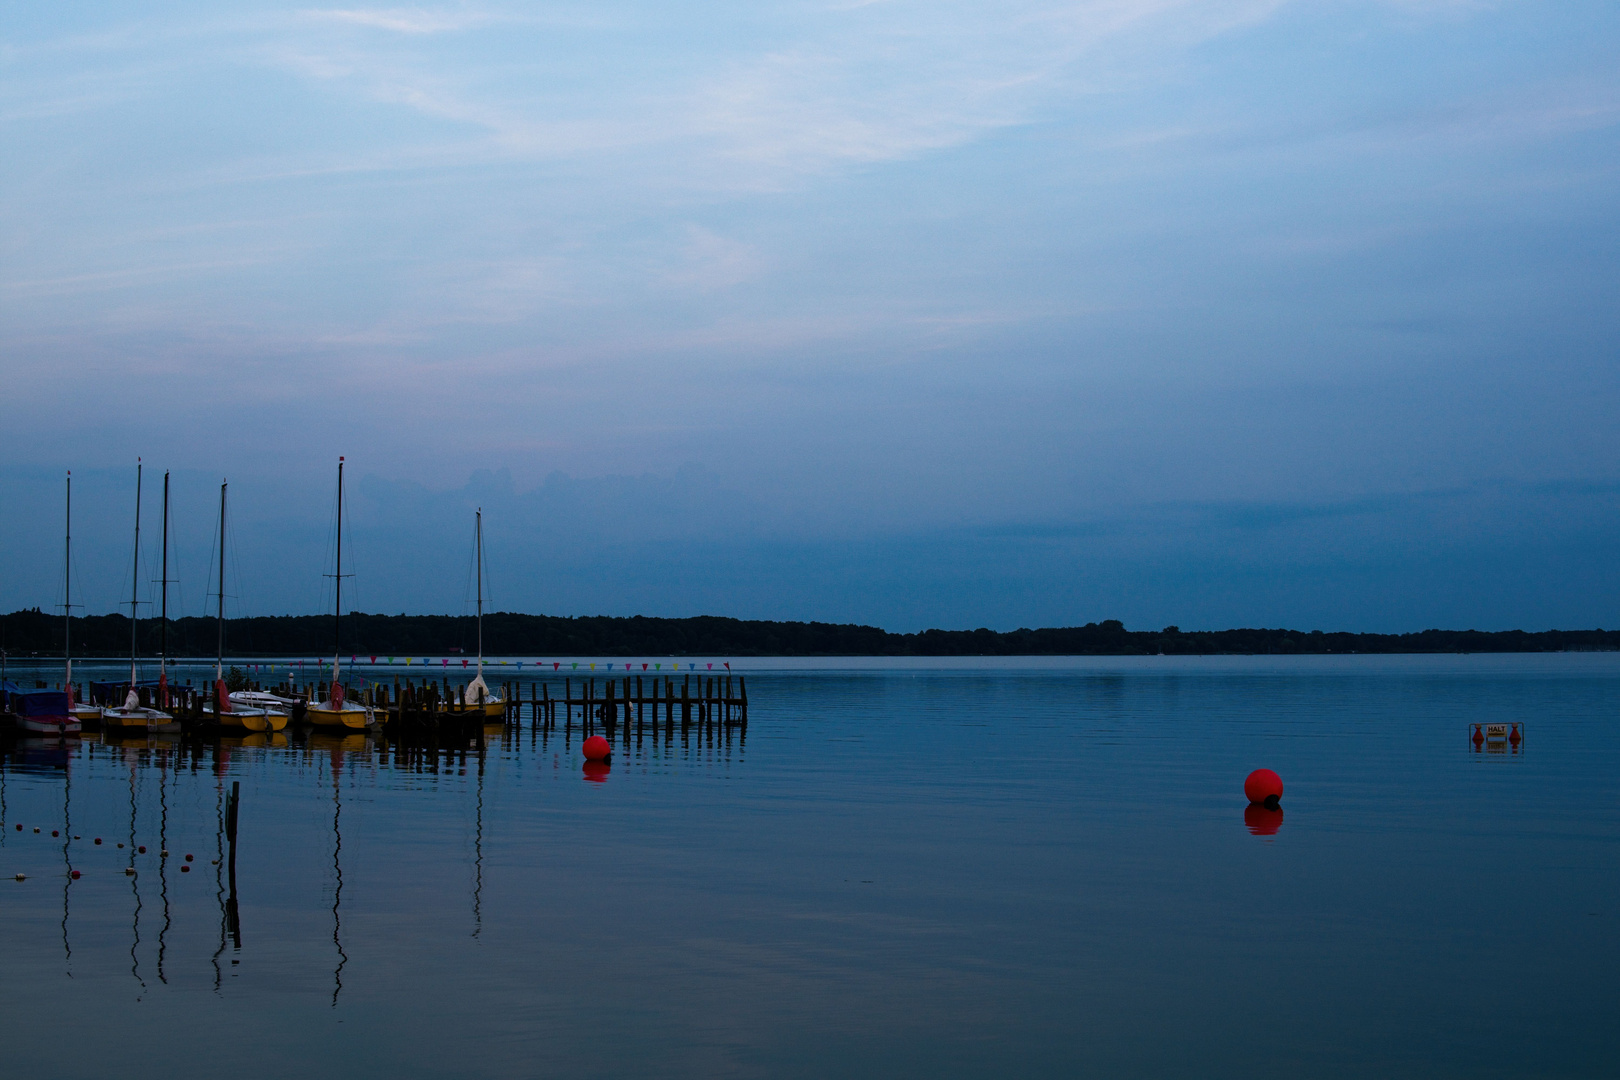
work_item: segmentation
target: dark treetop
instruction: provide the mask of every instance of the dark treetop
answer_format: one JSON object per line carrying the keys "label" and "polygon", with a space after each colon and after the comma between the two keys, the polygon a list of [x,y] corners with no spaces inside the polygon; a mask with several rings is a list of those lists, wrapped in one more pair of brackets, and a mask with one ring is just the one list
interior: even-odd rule
{"label": "dark treetop", "polygon": [[[1620,649],[1620,631],[1493,632],[1434,630],[1403,634],[1366,634],[1258,628],[1184,632],[1175,627],[1151,631],[1129,631],[1117,619],[1064,628],[952,631],[932,629],[912,634],[894,634],[876,627],[847,624],[745,620],[713,616],[671,619],[640,617],[572,617],[499,613],[484,616],[485,653],[494,656],[919,656],[1363,653],[1610,651]],[[472,616],[391,616],[353,613],[344,617],[342,650],[353,655],[436,656],[476,650],[476,630]],[[243,618],[227,620],[227,652],[236,655],[324,657],[332,648],[330,615]],[[35,608],[0,616],[0,647],[12,656],[61,654],[63,619]],[[73,644],[77,656],[115,657],[128,654],[128,617],[113,614],[73,618]],[[216,622],[211,618],[189,617],[170,621],[169,651],[176,656],[213,655]],[[142,654],[156,655],[160,628],[158,619],[144,619],[140,624]]]}

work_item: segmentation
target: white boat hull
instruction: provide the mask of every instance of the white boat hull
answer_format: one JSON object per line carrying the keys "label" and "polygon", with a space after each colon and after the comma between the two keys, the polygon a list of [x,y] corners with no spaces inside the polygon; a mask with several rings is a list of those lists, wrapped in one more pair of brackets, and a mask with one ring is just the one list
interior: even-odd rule
{"label": "white boat hull", "polygon": [[28,732],[44,734],[68,734],[79,733],[82,729],[82,725],[77,719],[68,717],[31,717],[17,716],[16,722],[19,729]]}

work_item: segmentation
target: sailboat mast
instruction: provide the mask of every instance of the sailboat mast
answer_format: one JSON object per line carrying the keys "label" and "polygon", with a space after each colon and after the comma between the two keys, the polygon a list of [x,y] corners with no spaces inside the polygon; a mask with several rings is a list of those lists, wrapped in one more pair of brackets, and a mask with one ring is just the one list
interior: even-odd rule
{"label": "sailboat mast", "polygon": [[222,481],[221,489],[220,520],[220,534],[219,541],[220,549],[217,618],[217,644],[216,679],[222,678],[222,668],[224,625],[225,552],[226,534],[225,523],[227,483]]}
{"label": "sailboat mast", "polygon": [[137,500],[135,517],[134,550],[134,567],[132,575],[132,586],[131,617],[132,631],[131,654],[131,690],[133,690],[136,680],[138,598],[141,493],[142,475],[142,459],[138,458],[137,481]]}
{"label": "sailboat mast", "polygon": [[66,490],[66,512],[64,574],[64,638],[65,684],[71,694],[72,673],[71,668],[71,499],[71,471],[67,473]]}
{"label": "sailboat mast", "polygon": [[477,574],[477,630],[478,668],[481,675],[482,662],[482,552],[481,507],[476,512],[475,527],[476,568]]}
{"label": "sailboat mast", "polygon": [[[344,457],[340,456],[338,475],[337,529],[336,534],[337,541],[335,585],[334,626],[334,663],[332,677],[334,685],[337,680],[339,660],[341,648],[340,625],[341,616],[342,546],[343,478]],[[337,700],[334,693],[333,700]]]}
{"label": "sailboat mast", "polygon": [[164,477],[164,489],[162,519],[162,538],[160,632],[160,681],[166,685],[167,643],[167,583],[169,504],[169,473],[166,469]]}

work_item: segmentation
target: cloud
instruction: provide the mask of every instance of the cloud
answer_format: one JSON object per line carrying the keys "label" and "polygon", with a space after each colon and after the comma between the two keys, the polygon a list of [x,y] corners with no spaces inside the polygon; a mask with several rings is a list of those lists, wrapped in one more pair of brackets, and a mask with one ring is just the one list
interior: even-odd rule
{"label": "cloud", "polygon": [[763,261],[758,251],[750,245],[728,238],[696,225],[689,225],[685,230],[686,237],[681,249],[679,264],[666,275],[672,283],[710,290],[738,285],[759,275],[763,268]]}
{"label": "cloud", "polygon": [[[1002,3],[929,5],[901,2],[812,10],[757,44],[735,31],[722,13],[695,11],[675,48],[661,50],[658,64],[637,62],[659,27],[655,18],[613,26],[599,64],[580,70],[570,53],[602,28],[573,24],[564,35],[530,26],[513,29],[513,41],[531,33],[533,48],[493,66],[466,67],[463,56],[376,39],[294,36],[274,44],[268,54],[306,78],[352,85],[367,98],[484,130],[493,155],[531,159],[590,158],[632,149],[662,151],[664,180],[724,189],[779,187],[844,166],[907,160],[1038,118],[1043,108],[1085,86],[1094,89],[1139,61],[1097,55],[1098,47],[1128,37],[1137,52],[1159,57],[1270,17],[1287,0],[1096,0],[1054,8],[1036,0],[1006,0]],[[364,26],[419,38],[493,23],[496,17],[480,10],[326,9],[304,13],[310,22]]]}
{"label": "cloud", "polygon": [[312,9],[301,13],[308,19],[349,24],[413,35],[426,35],[457,31],[488,24],[493,19],[486,13],[463,10],[456,11],[428,10],[417,8],[392,8],[388,9]]}

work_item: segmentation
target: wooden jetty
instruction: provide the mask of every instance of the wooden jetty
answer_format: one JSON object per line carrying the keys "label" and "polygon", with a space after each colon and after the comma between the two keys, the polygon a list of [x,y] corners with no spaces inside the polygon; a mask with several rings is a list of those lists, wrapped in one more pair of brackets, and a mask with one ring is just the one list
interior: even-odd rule
{"label": "wooden jetty", "polygon": [[[600,726],[611,732],[619,726],[650,727],[697,724],[747,728],[748,710],[746,679],[741,676],[697,676],[686,674],[677,679],[667,676],[647,678],[642,676],[562,678],[561,696],[553,696],[551,679],[528,682],[529,698],[523,698],[521,684],[507,683],[501,688],[507,723],[521,724],[526,713],[536,729],[555,729],[560,717],[563,730],[571,730],[576,722],[586,735]],[[445,726],[467,721],[479,724],[485,719],[476,702],[463,706],[449,680],[398,683],[397,678],[391,695],[383,686],[380,707],[386,710],[389,724]]]}
{"label": "wooden jetty", "polygon": [[[486,729],[521,728],[526,718],[535,731],[578,729],[581,735],[666,729],[697,727],[746,730],[749,707],[745,676],[688,674],[678,675],[539,679],[505,683],[500,689],[501,713],[491,718],[483,700],[462,704],[465,687],[446,676],[438,680],[395,677],[391,686],[379,682],[350,694],[348,699],[375,712],[378,730],[393,739],[467,735],[482,744]],[[169,710],[188,732],[215,728],[212,717],[202,706],[212,698],[213,687],[186,685],[171,686]],[[264,687],[254,682],[247,689],[267,689],[293,699],[292,723],[303,726],[303,702],[327,700],[330,688],[322,681],[301,686],[285,683]],[[142,703],[156,705],[156,694],[148,687],[136,688]]]}

